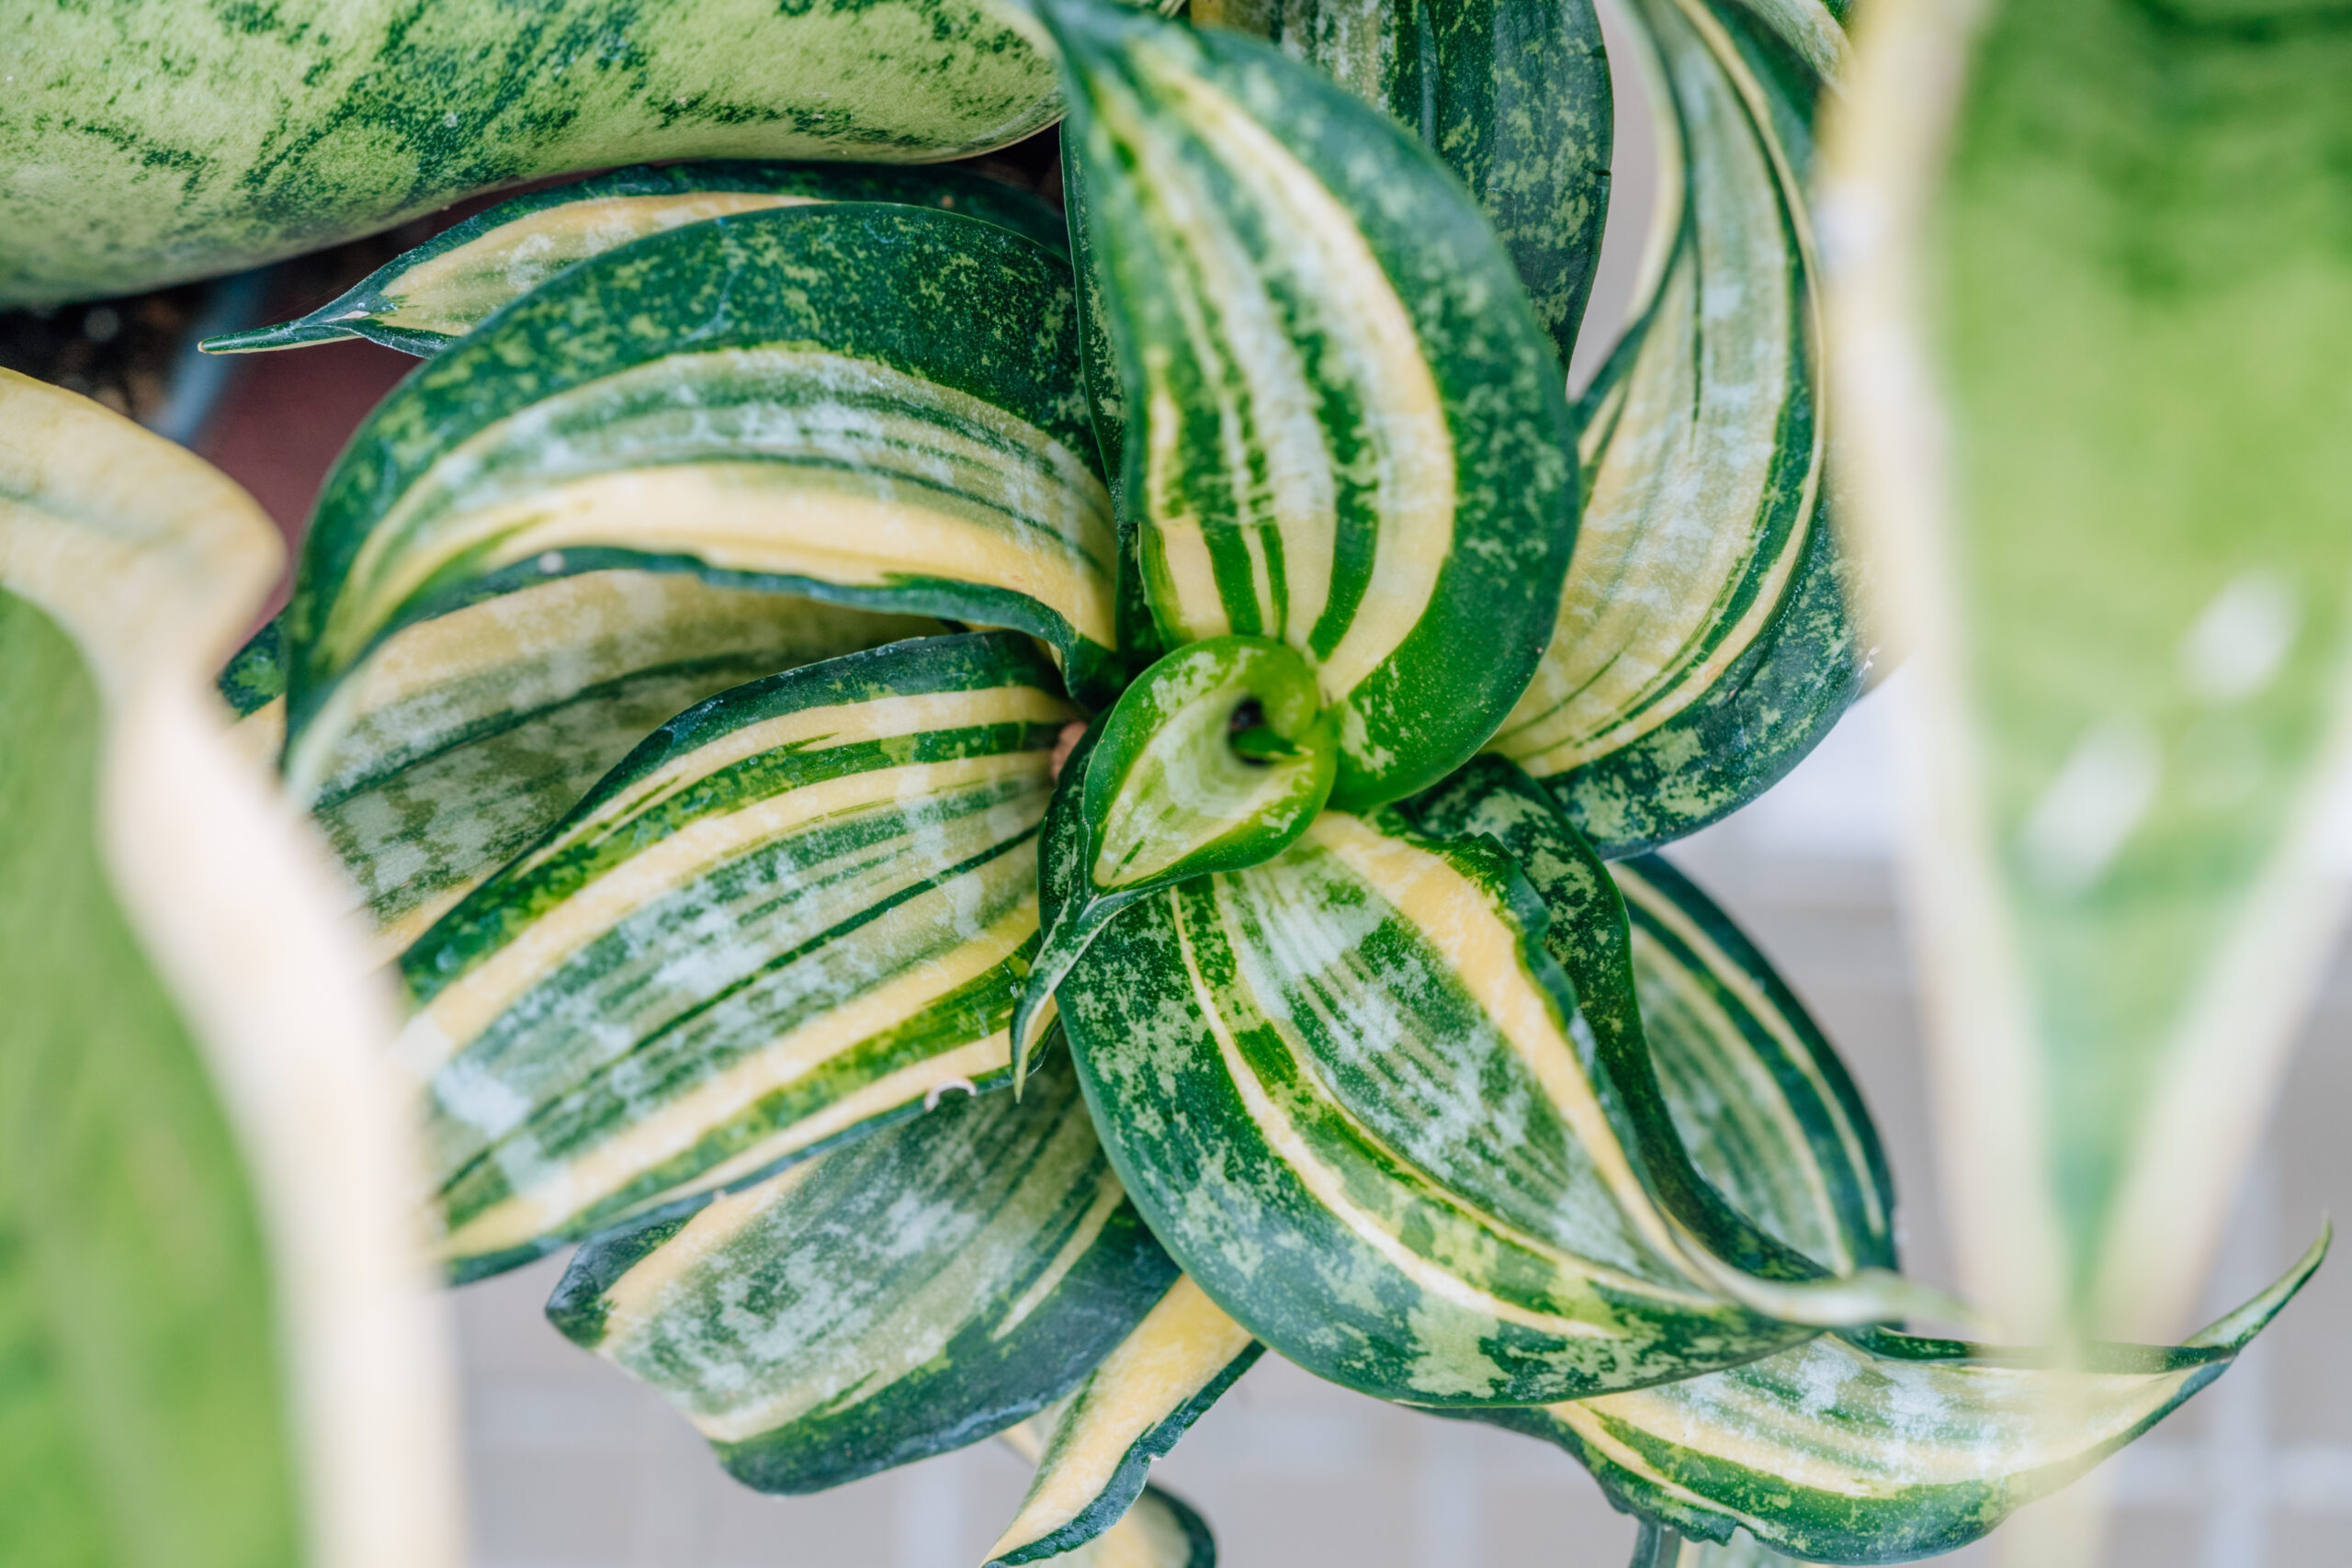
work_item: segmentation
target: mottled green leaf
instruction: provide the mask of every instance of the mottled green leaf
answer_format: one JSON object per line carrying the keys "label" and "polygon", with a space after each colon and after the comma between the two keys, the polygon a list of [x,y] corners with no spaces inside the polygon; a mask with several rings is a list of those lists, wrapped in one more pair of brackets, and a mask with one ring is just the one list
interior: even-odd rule
{"label": "mottled green leaf", "polygon": [[1051,749],[1072,709],[1046,661],[1025,638],[1001,633],[920,639],[809,666],[733,689],[663,724],[546,837],[451,908],[399,961],[417,1010],[399,1042],[403,1064],[427,1085],[426,1145],[452,1269],[462,1278],[493,1271],[622,1218],[757,1179],[826,1145],[916,1110],[946,1085],[1001,1082],[1009,1069],[1008,1020],[1037,933],[1035,834],[1051,793]]}
{"label": "mottled green leaf", "polygon": [[1051,1015],[1044,1005],[1086,946],[1119,909],[1151,892],[1216,871],[1238,869],[1270,858],[1306,831],[1331,792],[1338,757],[1338,715],[1321,705],[1313,668],[1295,651],[1272,639],[1227,637],[1191,643],[1166,655],[1136,679],[1071,753],[1057,787],[1058,826],[1047,835],[1074,863],[1043,874],[1062,889],[1013,1023],[1016,1074]]}
{"label": "mottled green leaf", "polygon": [[1521,692],[1549,633],[1573,532],[1575,468],[1557,363],[1500,247],[1458,182],[1396,122],[1269,47],[1217,28],[1195,34],[1091,0],[1036,0],[1062,51],[1094,278],[1122,378],[1124,504],[1136,526],[1143,597],[1169,645],[1228,634],[1275,637],[1314,663],[1327,705],[1341,712],[1339,804],[1367,808],[1434,781],[1476,749]]}
{"label": "mottled green leaf", "polygon": [[559,1329],[662,1391],[708,1439],[731,1474],[760,1490],[794,1493],[820,1489],[978,1440],[1024,1419],[1069,1392],[1146,1316],[1177,1276],[1112,1175],[1066,1061],[1057,1055],[1034,1073],[1026,1095],[956,1096],[920,1117],[713,1201],[690,1217],[651,1220],[605,1235],[582,1249],[548,1307]]}
{"label": "mottled green leaf", "polygon": [[1190,11],[1195,25],[1221,25],[1270,40],[1413,130],[1467,186],[1507,249],[1564,366],[1571,357],[1598,261],[1608,203],[1613,120],[1611,88],[1600,28],[1586,0],[1196,0]]}
{"label": "mottled green leaf", "polygon": [[624,169],[516,197],[464,220],[391,261],[340,296],[295,321],[209,338],[200,345],[210,353],[248,353],[358,337],[424,357],[436,354],[496,311],[578,262],[655,232],[709,219],[777,208],[853,201],[876,201],[937,208],[995,222],[1058,252],[1068,249],[1063,217],[1025,192],[962,169],[719,162]]}
{"label": "mottled green leaf", "polygon": [[1847,575],[1826,515],[1819,361],[1813,341],[1817,271],[1804,188],[1812,160],[1812,111],[1826,61],[1798,52],[1769,21],[1776,17],[1817,55],[1843,36],[1828,16],[1793,3],[1754,10],[1736,0],[1642,0],[1629,8],[1644,48],[1632,53],[1652,78],[1662,175],[1659,213],[1632,325],[1578,407],[1587,500],[1555,634],[1532,682],[1491,744],[1555,787],[1580,829],[1607,855],[1623,854],[1686,834],[1753,799],[1810,750],[1858,693],[1865,655],[1846,609]]}
{"label": "mottled green leaf", "polygon": [[1004,146],[1049,126],[1062,111],[1051,68],[986,0],[695,0],[692,5],[645,5],[637,0],[542,0],[528,6],[417,5],[406,0],[276,0],[262,6],[150,0],[130,7],[40,6],[16,14],[9,26],[11,91],[0,127],[0,164],[13,173],[0,204],[0,307],[137,291],[321,248],[441,209],[458,197],[563,172],[695,158],[808,158],[923,164]]}
{"label": "mottled green leaf", "polygon": [[582,263],[503,312],[495,323],[423,366],[366,422],[325,485],[287,616],[290,773],[304,794],[317,787],[330,749],[353,720],[364,661],[393,632],[522,582],[623,566],[673,570],[893,613],[937,615],[1032,632],[1056,647],[1074,691],[1100,695],[1116,677],[1110,650],[1115,543],[1080,387],[1069,274],[1060,258],[993,224],[921,209],[858,204],[752,214],[672,230]]}
{"label": "mottled green leaf", "polygon": [[[1551,916],[1520,868],[1490,837],[1431,838],[1392,813],[1370,818],[1327,811],[1289,852],[1253,869],[1199,879],[1136,903],[1112,920],[1060,989],[1061,1018],[1122,1178],[1168,1247],[1219,1305],[1287,1359],[1361,1391],[1427,1404],[1522,1403],[1632,1386],[1727,1365],[1810,1337],[1801,1323],[1900,1315],[1918,1299],[1904,1282],[1871,1271],[1837,1280],[1744,1222],[1690,1172],[1634,1034],[1585,1012],[1547,933],[1583,968],[1601,962],[1582,939],[1606,909]],[[1544,795],[1523,778],[1520,806],[1566,829]],[[1581,848],[1578,870],[1613,905],[1600,864]]]}

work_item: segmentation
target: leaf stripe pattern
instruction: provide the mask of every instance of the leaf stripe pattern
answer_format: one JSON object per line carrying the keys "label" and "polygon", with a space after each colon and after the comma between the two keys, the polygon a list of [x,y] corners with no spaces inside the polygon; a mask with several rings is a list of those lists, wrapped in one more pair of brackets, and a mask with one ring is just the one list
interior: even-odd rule
{"label": "leaf stripe pattern", "polygon": [[[385,957],[396,956],[463,896],[548,829],[660,723],[720,691],[802,663],[943,629],[938,622],[708,583],[686,574],[610,570],[535,581],[398,631],[356,676],[348,728],[324,759],[311,810],[359,893]],[[282,743],[284,721],[282,618],[258,634],[221,678],[255,753],[276,756]]]}
{"label": "leaf stripe pattern", "polygon": [[597,1238],[581,1250],[549,1303],[548,1316],[566,1335],[662,1391],[711,1442],[731,1474],[763,1491],[801,1494],[977,1441],[1023,1420],[1067,1393],[1143,1319],[1177,1277],[1111,1173],[1066,1060],[1057,1053],[1033,1073],[1026,1095],[955,1096],[933,1111],[714,1201],[690,1217],[651,1220]]}
{"label": "leaf stripe pattern", "polygon": [[1631,920],[1633,974],[1645,1032],[1675,1125],[1699,1170],[1740,1210],[1799,1250],[1838,1271],[1896,1265],[1892,1178],[1869,1112],[1836,1052],[1772,967],[1708,897],[1658,856],[1643,856],[1611,866]]}
{"label": "leaf stripe pattern", "polygon": [[824,662],[734,689],[663,725],[543,840],[455,907],[400,962],[418,1010],[399,1040],[401,1061],[427,1088],[427,1150],[448,1233],[446,1256],[460,1278],[492,1272],[630,1214],[736,1185],[920,1104],[943,1085],[1001,1082],[1009,1068],[1007,1027],[1024,962],[1037,940],[1035,832],[1049,800],[1054,738],[1074,714],[1045,658],[1015,634],[922,639]]}
{"label": "leaf stripe pattern", "polygon": [[[1591,1470],[1617,1506],[1704,1541],[1727,1541],[1737,1526],[1772,1550],[1823,1562],[1886,1562],[1955,1549],[1985,1533],[2018,1506],[2062,1485],[2159,1419],[2222,1371],[2317,1267],[2324,1239],[2278,1285],[2183,1347],[2090,1346],[2080,1371],[2051,1355],[1872,1331],[1826,1336],[1730,1370],[1647,1389],[1522,1409],[1476,1411],[1476,1418],[1555,1441]],[[1893,1191],[1869,1117],[1836,1055],[1766,961],[1703,893],[1654,857],[1610,868],[1631,912],[1630,974],[1669,1112],[1700,1168],[1772,1235],[1797,1246],[1831,1235],[1825,1257],[1893,1266]],[[1555,932],[1579,927],[1590,901],[1537,831],[1515,818],[1532,793],[1491,788],[1476,811],[1457,813],[1518,853],[1552,908]],[[1577,970],[1589,1016],[1604,1017],[1617,998]]]}
{"label": "leaf stripe pattern", "polygon": [[1188,1279],[1180,1276],[1139,1324],[1045,1420],[1051,1429],[1035,1460],[1038,1471],[1017,1515],[989,1551],[989,1568],[1069,1558],[1122,1524],[1145,1495],[1149,1467],[1255,1362],[1263,1348]]}
{"label": "leaf stripe pattern", "polygon": [[1590,1468],[1617,1504],[1702,1540],[1724,1540],[1737,1526],[1770,1548],[1810,1562],[1889,1563],[1955,1550],[1983,1536],[2021,1505],[2057,1490],[2146,1430],[2217,1375],[2294,1295],[2324,1257],[2324,1237],[2278,1283],[2178,1348],[2091,1346],[2077,1371],[2053,1356],[1885,1335],[1872,1340],[1882,1354],[1835,1335],[1725,1372],[1661,1388],[1524,1409],[1480,1411],[1478,1418],[1557,1442]]}
{"label": "leaf stripe pattern", "polygon": [[1535,1403],[1692,1374],[1806,1338],[1797,1322],[1901,1315],[1909,1287],[1866,1275],[1833,1280],[1685,1202],[1670,1214],[1647,1184],[1665,1166],[1623,1109],[1623,1087],[1592,1076],[1568,980],[1541,944],[1544,909],[1512,863],[1491,842],[1422,839],[1393,813],[1371,819],[1329,811],[1283,856],[1247,871],[1197,880],[1138,902],[1111,920],[1060,991],[1062,1020],[1122,1178],[1173,1255],[1219,1305],[1291,1360],[1360,1391],[1418,1404]]}
{"label": "leaf stripe pattern", "polygon": [[[1804,188],[1811,160],[1811,114],[1820,75],[1756,13],[1735,0],[1644,0],[1631,8],[1656,82],[1663,183],[1659,228],[1635,322],[1578,405],[1587,500],[1556,626],[1538,672],[1490,745],[1554,785],[1582,831],[1608,856],[1626,853],[1691,832],[1754,798],[1810,750],[1858,693],[1864,658],[1847,612],[1844,570],[1826,513],[1818,362],[1812,340],[1818,273]],[[1823,15],[1810,30],[1789,22],[1799,41],[1818,52],[1838,26]]]}
{"label": "leaf stripe pattern", "polygon": [[719,219],[650,237],[580,265],[500,314],[494,323],[418,369],[369,419],[326,484],[288,614],[289,772],[300,792],[315,788],[327,750],[351,720],[352,678],[366,656],[397,628],[534,580],[619,567],[677,570],[874,609],[939,615],[1030,632],[1054,647],[1074,692],[1098,697],[1111,689],[1114,536],[1080,385],[1069,276],[1061,259],[995,225],[916,208],[851,204]]}
{"label": "leaf stripe pattern", "polygon": [[1191,17],[1264,38],[1413,130],[1467,186],[1507,249],[1564,366],[1571,356],[1597,265],[1607,207],[1613,123],[1611,83],[1598,20],[1584,0],[1460,0],[1440,6],[1403,0],[1193,0]]}
{"label": "leaf stripe pattern", "polygon": [[358,336],[420,357],[436,355],[492,314],[582,260],[655,232],[715,218],[779,208],[850,201],[876,201],[936,208],[995,222],[1058,253],[1068,247],[1061,216],[1023,191],[962,169],[722,161],[618,170],[517,197],[466,220],[386,265],[335,299],[295,321],[209,339],[201,346],[209,353],[254,353]]}
{"label": "leaf stripe pattern", "polygon": [[1548,632],[1573,534],[1574,462],[1557,366],[1505,255],[1458,183],[1395,122],[1269,47],[1219,29],[1194,33],[1087,0],[1038,0],[1061,49],[1102,306],[1121,369],[1126,429],[1120,491],[1138,525],[1143,589],[1160,634],[1172,645],[1230,633],[1282,639],[1315,663],[1326,704],[1344,711],[1338,804],[1363,809],[1429,784],[1476,750],[1522,689]]}

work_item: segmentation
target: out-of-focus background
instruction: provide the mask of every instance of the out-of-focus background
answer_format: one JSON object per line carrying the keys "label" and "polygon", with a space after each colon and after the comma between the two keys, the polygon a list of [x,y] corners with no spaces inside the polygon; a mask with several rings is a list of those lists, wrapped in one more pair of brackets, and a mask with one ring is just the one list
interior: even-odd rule
{"label": "out-of-focus background", "polygon": [[[763,1498],[730,1482],[663,1402],[552,1333],[538,1311],[562,1269],[557,1259],[455,1292],[477,1568],[973,1568],[1020,1497],[1026,1467],[991,1443],[816,1497]],[[1320,1383],[1269,1357],[1204,1418],[1158,1474],[1209,1517],[1228,1568],[1619,1568],[1634,1533],[1571,1461],[1529,1439],[1389,1408]],[[1903,942],[1895,859],[1906,680],[1898,671],[1790,778],[1752,808],[1670,852],[1770,953],[1848,1057],[1883,1128],[1902,1191],[1910,1270],[1948,1285],[1911,973]],[[2118,1509],[2107,1560],[2117,1568],[2311,1568],[2352,1555],[2352,1258],[2338,1258],[2223,1380],[2105,1469]],[[175,341],[209,296],[184,288],[137,304],[7,319],[7,351],[187,440],[244,483],[292,533],[300,527],[334,447],[413,361],[366,344],[342,344],[247,362],[213,362],[209,417],[179,428],[174,400],[193,397],[142,345]],[[2340,949],[2207,1292],[2207,1317],[2254,1292],[2293,1258],[2328,1212],[2352,1213],[2352,946]],[[1648,225],[1654,164],[1646,107],[1621,72],[1614,202],[1600,281],[1572,381],[1588,378],[1625,315]],[[324,262],[290,264],[273,274],[263,320],[300,312],[458,216],[460,209]],[[1050,167],[1032,155],[1019,168],[1034,180]],[[1978,1568],[1983,1548],[1947,1560]]]}

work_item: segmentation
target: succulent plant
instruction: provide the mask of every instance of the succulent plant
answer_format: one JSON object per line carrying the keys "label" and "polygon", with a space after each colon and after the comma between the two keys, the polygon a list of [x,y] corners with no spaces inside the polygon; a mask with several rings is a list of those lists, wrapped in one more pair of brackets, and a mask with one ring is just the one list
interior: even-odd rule
{"label": "succulent plant", "polygon": [[[1792,0],[1634,0],[1626,9],[1659,113],[1663,208],[1630,327],[1577,401],[1566,388],[1608,202],[1611,99],[1598,24],[1583,0],[1193,0],[1189,22],[1109,0],[1030,0],[1001,13],[936,5],[937,73],[875,42],[847,80],[899,120],[838,135],[805,103],[780,146],[704,95],[652,141],[628,133],[686,47],[667,14],[594,59],[644,58],[598,134],[439,150],[401,186],[377,169],[322,194],[286,173],[183,214],[187,236],[59,242],[0,275],[26,297],[272,254],[585,153],[940,157],[1063,120],[1061,208],[962,169],[731,161],[626,169],[525,194],[469,219],[300,321],[216,342],[233,352],[365,335],[423,358],[353,436],[310,521],[289,603],[219,675],[233,728],[200,684],[266,583],[268,526],[232,484],[124,421],[19,377],[0,383],[0,608],[9,744],[54,763],[0,770],[17,819],[59,826],[40,907],[1,900],[0,976],[46,1007],[24,1069],[103,1102],[109,1076],[195,1083],[168,1122],[180,1206],[231,1263],[173,1277],[166,1223],[107,1231],[104,1197],[159,1134],[135,1108],[54,1164],[125,1288],[214,1314],[122,1335],[183,1380],[141,1417],[180,1447],[219,1420],[250,1439],[210,1470],[131,1464],[131,1487],[184,1563],[292,1561],[435,1561],[431,1347],[398,1282],[408,1206],[391,1107],[414,1136],[438,1268],[461,1282],[576,1246],[548,1313],[558,1330],[667,1394],[746,1484],[806,1493],[1001,1434],[1036,1461],[1035,1483],[989,1560],[1208,1564],[1208,1527],[1147,1472],[1263,1351],[1367,1395],[1556,1443],[1645,1523],[1640,1562],[1891,1562],[1957,1548],[2085,1471],[2217,1376],[2317,1268],[2324,1240],[2272,1288],[2183,1344],[2007,1348],[1905,1331],[1968,1310],[1902,1275],[1888,1162],[1847,1069],[1763,954],[1657,848],[1737,810],[1793,767],[1861,690],[1857,574],[1830,519],[1811,186],[1815,114],[1847,50],[1838,14]],[[789,22],[839,54],[867,8],[838,2]],[[301,841],[315,831],[351,892],[352,941]],[[481,84],[406,83],[399,124]],[[368,1012],[368,964],[396,979],[397,1027]],[[342,1294],[319,1284],[356,1250],[388,1260]],[[570,60],[533,43],[519,104]],[[276,1312],[305,1348],[270,1362]],[[98,1529],[62,1503],[53,1540]],[[275,805],[242,762],[275,762]]]}

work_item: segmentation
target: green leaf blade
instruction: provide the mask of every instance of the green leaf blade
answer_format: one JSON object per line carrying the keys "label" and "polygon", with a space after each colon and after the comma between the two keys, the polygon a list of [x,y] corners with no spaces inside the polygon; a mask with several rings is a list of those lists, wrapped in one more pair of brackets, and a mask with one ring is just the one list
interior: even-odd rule
{"label": "green leaf blade", "polygon": [[387,264],[335,299],[292,321],[209,339],[200,346],[210,354],[260,352],[357,336],[425,358],[438,353],[498,310],[581,261],[648,235],[689,223],[771,209],[852,201],[880,201],[936,208],[993,221],[1057,252],[1068,249],[1061,216],[1023,191],[959,169],[899,169],[883,166],[717,162],[620,170],[512,198],[456,225]]}
{"label": "green leaf blade", "polygon": [[762,1491],[806,1493],[973,1442],[1021,1421],[1068,1392],[1147,1314],[1176,1276],[1111,1174],[1066,1063],[1043,1065],[1021,1100],[1005,1092],[951,1100],[915,1120],[715,1201],[688,1219],[656,1220],[605,1236],[582,1250],[548,1307],[564,1333],[660,1389],[704,1432],[733,1475]]}
{"label": "green leaf blade", "polygon": [[622,1218],[741,1183],[918,1107],[946,1086],[1001,1083],[1009,1068],[1008,1025],[1022,968],[1037,938],[1035,835],[1049,797],[1051,747],[1072,710],[1046,662],[1018,637],[991,633],[910,642],[800,669],[724,694],[662,726],[545,839],[454,908],[401,959],[418,1011],[402,1037],[403,1060],[427,1085],[427,1145],[454,1268],[464,1277],[494,1271]]}
{"label": "green leaf blade", "polygon": [[1457,183],[1395,123],[1273,51],[1219,30],[1192,34],[1073,0],[1041,6],[1063,49],[1102,302],[1122,372],[1127,431],[1122,493],[1138,523],[1144,590],[1162,637],[1174,643],[1228,634],[1278,637],[1317,663],[1327,704],[1344,711],[1338,804],[1365,809],[1435,780],[1480,744],[1525,682],[1554,615],[1553,592],[1573,536],[1574,462],[1557,367],[1502,251]]}
{"label": "green leaf blade", "polygon": [[1812,340],[1818,269],[1805,197],[1817,76],[1743,5],[1658,0],[1634,8],[1658,97],[1665,223],[1634,324],[1581,401],[1585,513],[1553,640],[1532,683],[1490,745],[1553,784],[1579,827],[1608,856],[1630,853],[1694,831],[1758,795],[1808,752],[1858,694],[1866,654],[1848,612],[1849,576],[1826,513],[1819,359]]}
{"label": "green leaf blade", "polygon": [[683,571],[892,613],[936,615],[1029,631],[1056,647],[1073,689],[1100,695],[1114,679],[1111,605],[1115,545],[1080,390],[1069,277],[1059,259],[994,225],[920,209],[864,205],[790,209],[673,229],[584,263],[505,310],[494,325],[423,367],[369,419],[325,489],[288,614],[289,767],[303,784],[348,715],[330,702],[376,645],[399,627],[528,581],[622,567]]}

